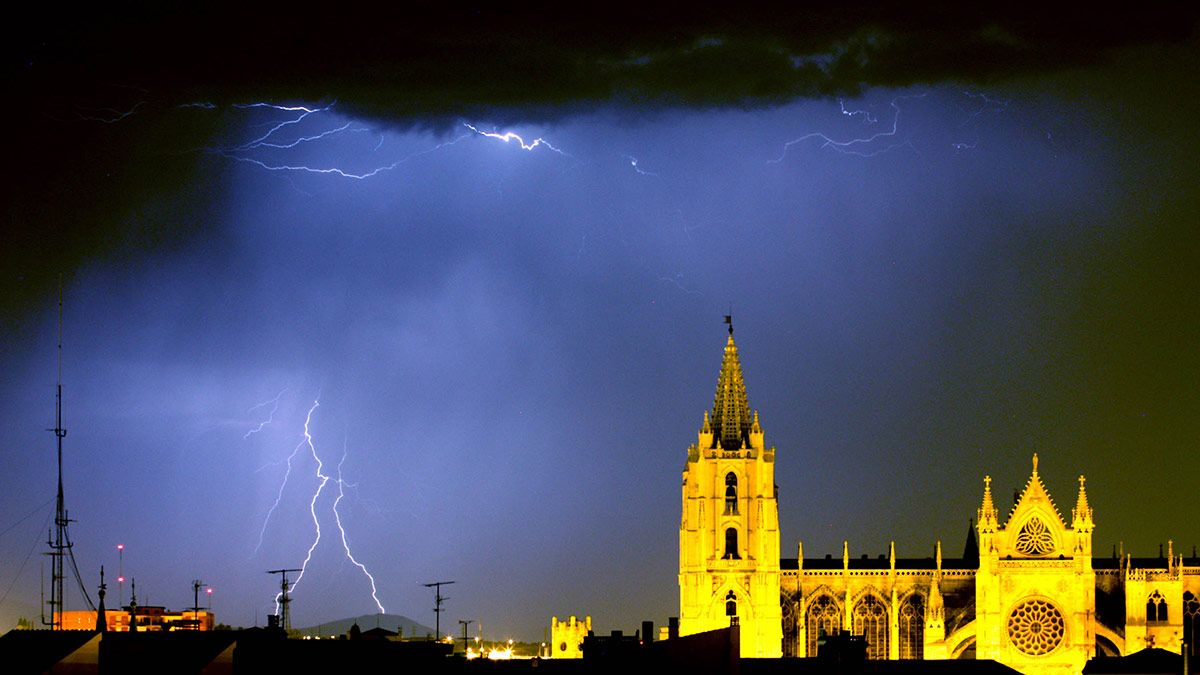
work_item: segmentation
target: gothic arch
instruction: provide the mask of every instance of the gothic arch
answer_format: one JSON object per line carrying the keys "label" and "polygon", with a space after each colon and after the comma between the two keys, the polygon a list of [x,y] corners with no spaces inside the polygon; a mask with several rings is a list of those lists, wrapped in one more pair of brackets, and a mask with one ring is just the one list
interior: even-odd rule
{"label": "gothic arch", "polygon": [[806,656],[812,657],[817,655],[817,644],[820,637],[824,635],[836,634],[841,631],[843,622],[843,610],[835,595],[824,586],[810,595],[808,600],[803,618],[806,626]]}
{"label": "gothic arch", "polygon": [[799,593],[789,593],[783,590],[780,599],[782,622],[783,644],[782,654],[786,657],[793,657],[798,655],[798,643],[800,623],[802,617],[800,611],[800,598]]}
{"label": "gothic arch", "polygon": [[897,629],[898,647],[898,654],[900,659],[922,659],[924,655],[925,599],[924,594],[914,591],[906,594],[898,603]]}
{"label": "gothic arch", "polygon": [[883,660],[889,657],[890,623],[890,602],[884,599],[879,593],[864,591],[853,604],[851,614],[853,635],[862,635],[867,644],[867,659]]}
{"label": "gothic arch", "polygon": [[720,586],[711,596],[709,610],[710,617],[722,619],[726,616],[726,605],[729,594],[732,593],[737,607],[737,615],[740,620],[749,621],[754,618],[754,610],[748,593],[735,583],[728,583]]}
{"label": "gothic arch", "polygon": [[868,584],[852,595],[850,599],[850,603],[852,607],[857,604],[865,597],[869,595],[874,596],[886,605],[891,601],[886,599],[890,596],[884,593],[872,584]]}

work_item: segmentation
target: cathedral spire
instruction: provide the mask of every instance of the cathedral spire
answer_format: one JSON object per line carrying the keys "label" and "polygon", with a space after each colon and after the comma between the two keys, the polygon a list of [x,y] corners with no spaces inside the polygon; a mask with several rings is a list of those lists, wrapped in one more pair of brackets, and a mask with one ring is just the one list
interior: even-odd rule
{"label": "cathedral spire", "polygon": [[1073,522],[1073,528],[1078,531],[1086,529],[1089,531],[1093,524],[1093,511],[1088,502],[1085,486],[1086,479],[1082,474],[1079,478],[1079,489],[1076,507],[1072,510]]}
{"label": "cathedral spire", "polygon": [[724,350],[724,354],[715,394],[711,421],[714,435],[714,448],[717,443],[725,450],[737,450],[742,448],[747,440],[753,420],[748,403],[744,379],[733,335],[731,330]]}
{"label": "cathedral spire", "polygon": [[985,488],[981,507],[978,513],[978,522],[982,532],[985,529],[990,532],[994,532],[998,526],[998,512],[995,506],[991,490],[991,477],[989,475],[984,477]]}

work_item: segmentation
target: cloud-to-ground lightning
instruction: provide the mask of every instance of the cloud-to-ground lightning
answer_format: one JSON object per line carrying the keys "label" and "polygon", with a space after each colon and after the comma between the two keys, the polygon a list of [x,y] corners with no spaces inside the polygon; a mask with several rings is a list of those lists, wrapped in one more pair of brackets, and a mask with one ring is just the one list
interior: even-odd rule
{"label": "cloud-to-ground lightning", "polygon": [[[837,140],[823,132],[811,132],[784,143],[782,152],[778,158],[766,161],[770,163],[780,163],[785,159],[790,148],[794,145],[815,139],[820,141],[820,149],[828,148],[840,153],[865,157],[872,157],[889,152],[901,147],[912,147],[910,141],[896,142],[901,110],[897,101],[902,98],[923,98],[925,94],[895,97],[889,104],[893,111],[892,125],[889,129],[864,136],[841,140]],[[840,101],[839,104],[843,115],[853,116],[866,111],[848,111]],[[876,147],[876,142],[882,139],[891,139],[883,148]],[[873,119],[867,116],[867,123],[873,123]]]}
{"label": "cloud-to-ground lightning", "polygon": [[337,475],[338,495],[333,504],[332,508],[340,534],[343,548],[348,559],[364,573],[370,581],[372,597],[381,614],[385,611],[377,596],[376,582],[365,566],[354,557],[349,546],[345,529],[342,523],[338,507],[344,496],[344,489],[346,484],[342,476],[342,468],[348,453],[344,443],[342,456],[337,466]]}
{"label": "cloud-to-ground lightning", "polygon": [[[317,483],[316,487],[309,502],[309,511],[315,531],[313,540],[308,548],[298,576],[291,584],[292,589],[296,588],[304,577],[315,551],[321,542],[322,534],[320,518],[317,511],[317,505],[327,484],[333,479],[338,485],[338,495],[333,502],[332,510],[346,556],[354,565],[360,569],[370,582],[372,599],[380,613],[385,613],[384,608],[378,597],[376,581],[365,565],[356,559],[352,554],[345,529],[338,508],[344,496],[344,481],[341,470],[347,454],[345,446],[342,457],[338,464],[336,479],[324,473],[324,464],[316,448],[311,431],[311,425],[314,414],[320,406],[319,396],[307,412],[303,428],[302,439],[291,452],[287,461],[288,467],[276,498],[264,521],[259,540],[259,548],[271,515],[277,509],[290,475],[294,459],[302,448],[307,448],[316,465],[314,473]],[[276,612],[278,612],[282,592],[276,595]]]}

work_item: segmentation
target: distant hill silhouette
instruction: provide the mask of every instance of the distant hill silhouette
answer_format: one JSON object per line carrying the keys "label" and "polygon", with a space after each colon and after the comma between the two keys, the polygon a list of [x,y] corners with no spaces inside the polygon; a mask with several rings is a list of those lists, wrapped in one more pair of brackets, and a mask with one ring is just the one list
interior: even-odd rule
{"label": "distant hill silhouette", "polygon": [[296,628],[301,634],[325,637],[332,635],[345,635],[353,624],[357,623],[363,632],[377,627],[396,632],[398,627],[403,627],[403,637],[423,637],[434,633],[433,629],[418,623],[403,615],[385,614],[368,614],[322,623],[315,626]]}

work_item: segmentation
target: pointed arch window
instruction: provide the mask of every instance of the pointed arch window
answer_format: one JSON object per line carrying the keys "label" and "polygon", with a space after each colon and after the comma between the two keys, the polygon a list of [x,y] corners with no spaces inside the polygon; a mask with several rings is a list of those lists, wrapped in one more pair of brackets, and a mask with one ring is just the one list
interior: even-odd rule
{"label": "pointed arch window", "polygon": [[737,504],[738,506],[737,489],[738,481],[735,473],[729,471],[725,478],[725,515],[736,515],[738,512]]}
{"label": "pointed arch window", "polygon": [[1184,640],[1190,656],[1200,655],[1195,642],[1200,631],[1200,601],[1191,591],[1186,591],[1183,595],[1183,630]]}
{"label": "pointed arch window", "polygon": [[1168,606],[1166,601],[1159,591],[1155,590],[1148,598],[1146,606],[1146,623],[1166,623],[1168,620]]}
{"label": "pointed arch window", "polygon": [[724,559],[741,559],[738,550],[738,532],[736,528],[731,527],[726,529],[725,534],[725,550]]}
{"label": "pointed arch window", "polygon": [[867,658],[874,660],[888,659],[888,646],[889,626],[887,611],[882,602],[875,595],[866,595],[855,606],[853,614],[853,634],[862,635],[867,643]]}
{"label": "pointed arch window", "polygon": [[735,593],[731,590],[725,595],[725,606],[726,616],[733,617],[738,615],[737,608],[737,602]]}
{"label": "pointed arch window", "polygon": [[798,603],[785,592],[781,596],[781,606],[783,637],[783,647],[782,651],[784,657],[794,657],[799,656],[797,649],[798,627]]}
{"label": "pointed arch window", "polygon": [[821,637],[838,634],[842,626],[840,609],[834,599],[828,595],[823,594],[817,597],[808,607],[805,619],[806,625],[807,650],[804,656],[813,657],[818,656],[818,642]]}
{"label": "pointed arch window", "polygon": [[924,602],[921,596],[915,593],[907,598],[901,606],[899,612],[899,659],[923,659]]}

